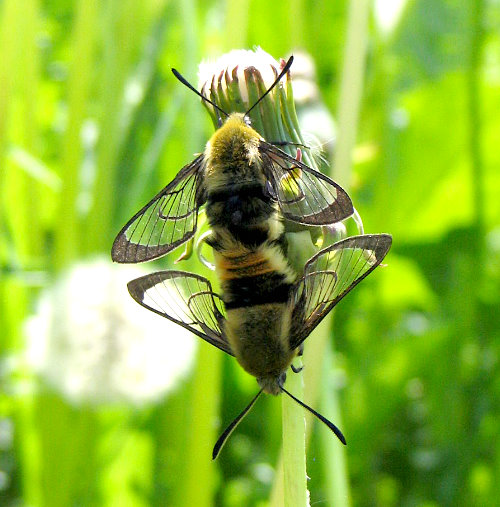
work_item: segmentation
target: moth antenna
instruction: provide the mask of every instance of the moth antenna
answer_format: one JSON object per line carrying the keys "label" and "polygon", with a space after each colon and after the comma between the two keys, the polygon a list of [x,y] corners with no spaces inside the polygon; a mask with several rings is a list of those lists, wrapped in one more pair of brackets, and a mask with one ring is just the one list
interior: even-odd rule
{"label": "moth antenna", "polygon": [[212,105],[216,109],[218,113],[223,113],[227,117],[230,115],[222,109],[211,100],[206,97],[195,88],[174,68],[171,69],[177,79],[205,101]]}
{"label": "moth antenna", "polygon": [[276,79],[273,83],[267,90],[251,107],[245,114],[246,117],[260,102],[261,102],[263,98],[267,96],[270,92],[279,82],[282,78],[288,71],[292,64],[294,59],[293,54],[288,60],[283,69]]}
{"label": "moth antenna", "polygon": [[212,459],[215,460],[219,454],[223,446],[236,427],[251,409],[263,391],[261,389],[248,405],[230,424],[224,431],[219,438],[216,443],[213,449],[212,455]]}
{"label": "moth antenna", "polygon": [[339,428],[330,421],[313,409],[297,398],[289,392],[280,384],[280,389],[291,398],[315,416],[329,428],[338,438],[346,446],[346,441],[344,436]]}

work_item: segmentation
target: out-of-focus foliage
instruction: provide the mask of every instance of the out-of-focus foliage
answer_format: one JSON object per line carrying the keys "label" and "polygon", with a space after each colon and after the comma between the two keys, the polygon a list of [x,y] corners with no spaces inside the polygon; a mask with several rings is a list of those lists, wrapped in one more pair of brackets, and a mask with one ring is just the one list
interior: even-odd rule
{"label": "out-of-focus foliage", "polygon": [[[105,405],[68,397],[54,386],[55,366],[49,382],[35,375],[24,335],[27,318],[37,311],[37,299],[80,262],[97,254],[108,255],[113,238],[125,221],[201,149],[212,130],[198,99],[171,76],[170,67],[176,67],[194,84],[198,61],[234,48],[259,45],[278,58],[300,48],[309,52],[316,64],[318,89],[333,115],[336,111],[346,27],[347,3],[326,1],[266,2],[259,0],[240,2],[142,0],[2,1],[0,9],[0,504],[10,506],[135,505],[267,505],[281,442],[279,403],[270,397],[261,400],[234,435],[216,463],[210,463],[210,451],[218,431],[215,422],[227,423],[249,400],[257,388],[253,379],[242,373],[233,360],[201,343],[194,375],[176,382],[160,402],[123,400]],[[335,354],[324,381],[340,394],[352,503],[357,506],[497,506],[500,471],[500,149],[500,6],[495,0],[408,0],[389,27],[380,20],[394,2],[377,2],[371,21],[363,97],[350,191],[368,232],[392,232],[395,243],[386,263],[339,305],[334,321]],[[311,501],[328,505],[322,426],[315,427],[308,455]],[[121,305],[108,305],[92,334],[112,337],[119,332]],[[95,355],[100,366],[121,357],[108,344],[101,349],[81,334],[80,347]],[[67,322],[68,314],[58,299],[55,325],[78,326],[96,309],[83,305],[75,322]],[[87,290],[114,293],[97,273],[82,290]],[[165,340],[171,339],[171,354],[176,355],[175,337],[165,321]],[[69,301],[88,301],[84,294],[64,295]],[[95,376],[96,390],[104,385],[99,372]]]}

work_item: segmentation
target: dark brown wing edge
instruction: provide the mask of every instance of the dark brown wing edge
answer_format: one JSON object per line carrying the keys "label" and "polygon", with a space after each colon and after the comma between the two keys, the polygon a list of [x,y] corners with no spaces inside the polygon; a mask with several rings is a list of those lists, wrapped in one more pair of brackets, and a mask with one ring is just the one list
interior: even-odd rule
{"label": "dark brown wing edge", "polygon": [[[204,155],[201,154],[189,164],[182,168],[174,179],[156,195],[125,224],[117,235],[112,246],[111,253],[112,261],[120,263],[138,263],[148,261],[159,258],[173,250],[193,237],[196,231],[197,225],[197,221],[195,216],[193,228],[185,233],[182,237],[177,240],[170,243],[160,244],[155,245],[134,243],[128,239],[126,234],[128,230],[137,219],[143,215],[163,197],[170,193],[184,180],[192,176],[200,179],[199,172],[203,165]],[[197,195],[192,197],[195,201],[195,208],[201,207],[199,185],[199,180],[193,188]],[[197,209],[193,209],[193,213],[197,213]],[[179,219],[186,218],[188,215],[179,218]],[[175,216],[170,218],[175,221]]]}
{"label": "dark brown wing edge", "polygon": [[[277,199],[284,218],[306,225],[327,225],[336,223],[349,217],[353,214],[354,210],[352,202],[348,194],[342,187],[327,176],[298,161],[277,147],[262,140],[259,147],[262,156],[265,170],[275,191],[275,197],[279,194],[276,186],[279,185],[280,175],[275,173],[275,163],[284,172],[289,172],[291,168],[299,168],[310,176],[312,182],[315,179],[320,180],[335,189],[336,195],[333,202],[322,208],[316,213],[305,215],[291,213],[287,208],[290,204],[283,200]],[[309,199],[313,198],[305,193],[305,198]],[[283,166],[277,161],[282,160]]]}
{"label": "dark brown wing edge", "polygon": [[[345,296],[380,264],[390,249],[392,242],[392,236],[388,234],[372,234],[348,237],[320,251],[308,260],[305,266],[304,275],[296,284],[292,298],[294,306],[292,317],[292,333],[290,339],[290,346],[292,350],[298,347],[311,333],[315,328],[338,303]],[[375,259],[372,265],[358,277],[344,290],[333,299],[324,301],[318,300],[315,309],[323,305],[320,313],[314,312],[308,315],[303,311],[305,302],[299,296],[308,276],[325,276],[333,288],[338,280],[342,278],[342,273],[328,272],[308,273],[318,259],[330,251],[353,248],[372,251]],[[369,264],[368,259],[364,263]],[[304,297],[304,291],[301,296]]]}
{"label": "dark brown wing edge", "polygon": [[[218,295],[212,291],[211,283],[204,277],[191,273],[180,271],[169,270],[155,272],[130,281],[127,285],[130,294],[137,303],[151,311],[177,324],[190,331],[204,340],[230,355],[234,355],[226,338],[223,333],[224,317],[217,307],[214,297],[220,299]],[[202,304],[205,308],[197,307],[196,313],[192,312],[191,305],[197,295],[203,298]],[[146,293],[148,293],[148,298],[155,303],[156,308],[144,301]],[[156,300],[147,292],[155,288],[156,294]],[[207,297],[210,302],[207,308]],[[193,326],[199,326],[199,329]]]}

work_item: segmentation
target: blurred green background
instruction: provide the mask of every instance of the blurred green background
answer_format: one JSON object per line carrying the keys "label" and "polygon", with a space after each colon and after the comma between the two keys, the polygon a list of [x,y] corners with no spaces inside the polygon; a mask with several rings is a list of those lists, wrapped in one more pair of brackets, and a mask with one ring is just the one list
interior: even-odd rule
{"label": "blurred green background", "polygon": [[[242,0],[238,2],[145,0],[2,0],[0,10],[0,504],[8,506],[168,505],[268,506],[281,444],[281,404],[270,396],[261,399],[213,464],[209,454],[221,427],[229,422],[257,390],[255,383],[232,360],[203,342],[194,353],[194,342],[162,319],[129,305],[124,283],[138,274],[107,262],[112,241],[124,222],[204,146],[213,129],[198,99],[171,76],[170,67],[176,67],[195,85],[198,62],[234,48],[260,46],[277,58],[305,49],[314,60],[322,101],[334,116],[338,116],[340,88],[348,67],[343,60],[347,39],[360,43],[361,98],[353,161],[337,178],[348,185],[367,232],[391,232],[395,240],[385,269],[379,269],[338,306],[330,335],[336,351],[327,361],[323,382],[327,395],[317,407],[328,413],[329,393],[338,395],[341,415],[335,419],[348,439],[341,471],[331,467],[325,442],[333,439],[327,429],[315,423],[307,455],[311,505],[396,506],[496,506],[500,497],[500,114],[500,4],[495,0],[426,0],[354,2],[368,17],[347,24],[350,2]],[[349,488],[336,502],[330,477],[347,473]],[[193,262],[188,269],[203,270]]]}

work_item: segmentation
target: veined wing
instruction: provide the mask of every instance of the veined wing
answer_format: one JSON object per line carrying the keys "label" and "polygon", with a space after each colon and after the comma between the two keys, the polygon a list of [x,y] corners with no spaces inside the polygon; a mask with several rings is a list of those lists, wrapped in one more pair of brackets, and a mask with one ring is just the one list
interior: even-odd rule
{"label": "veined wing", "polygon": [[349,237],[322,250],[315,255],[306,263],[303,276],[297,283],[291,302],[293,306],[292,329],[292,335],[290,339],[290,345],[293,350],[300,345],[312,331],[339,301],[380,264],[389,250],[392,243],[392,237],[387,234],[375,234]]}
{"label": "veined wing", "polygon": [[290,156],[280,149],[262,140],[259,147],[264,169],[271,185],[271,194],[277,201],[284,217],[295,222],[307,225],[326,225],[338,222],[352,215],[353,207],[351,200],[345,190],[327,176],[311,168]]}
{"label": "veined wing", "polygon": [[113,244],[111,253],[113,261],[123,263],[137,263],[155,259],[164,255],[188,240],[193,236],[196,230],[198,210],[201,205],[201,171],[203,167],[204,158],[203,153],[181,170],[172,182],[168,185],[137,213],[131,218],[118,234]]}
{"label": "veined wing", "polygon": [[213,292],[210,282],[204,277],[188,272],[168,270],[152,273],[136,279],[128,283],[128,289],[130,294],[139,304],[152,311],[189,330],[195,334],[228,354],[233,355],[229,344],[222,330],[224,321],[224,306],[219,296]]}

